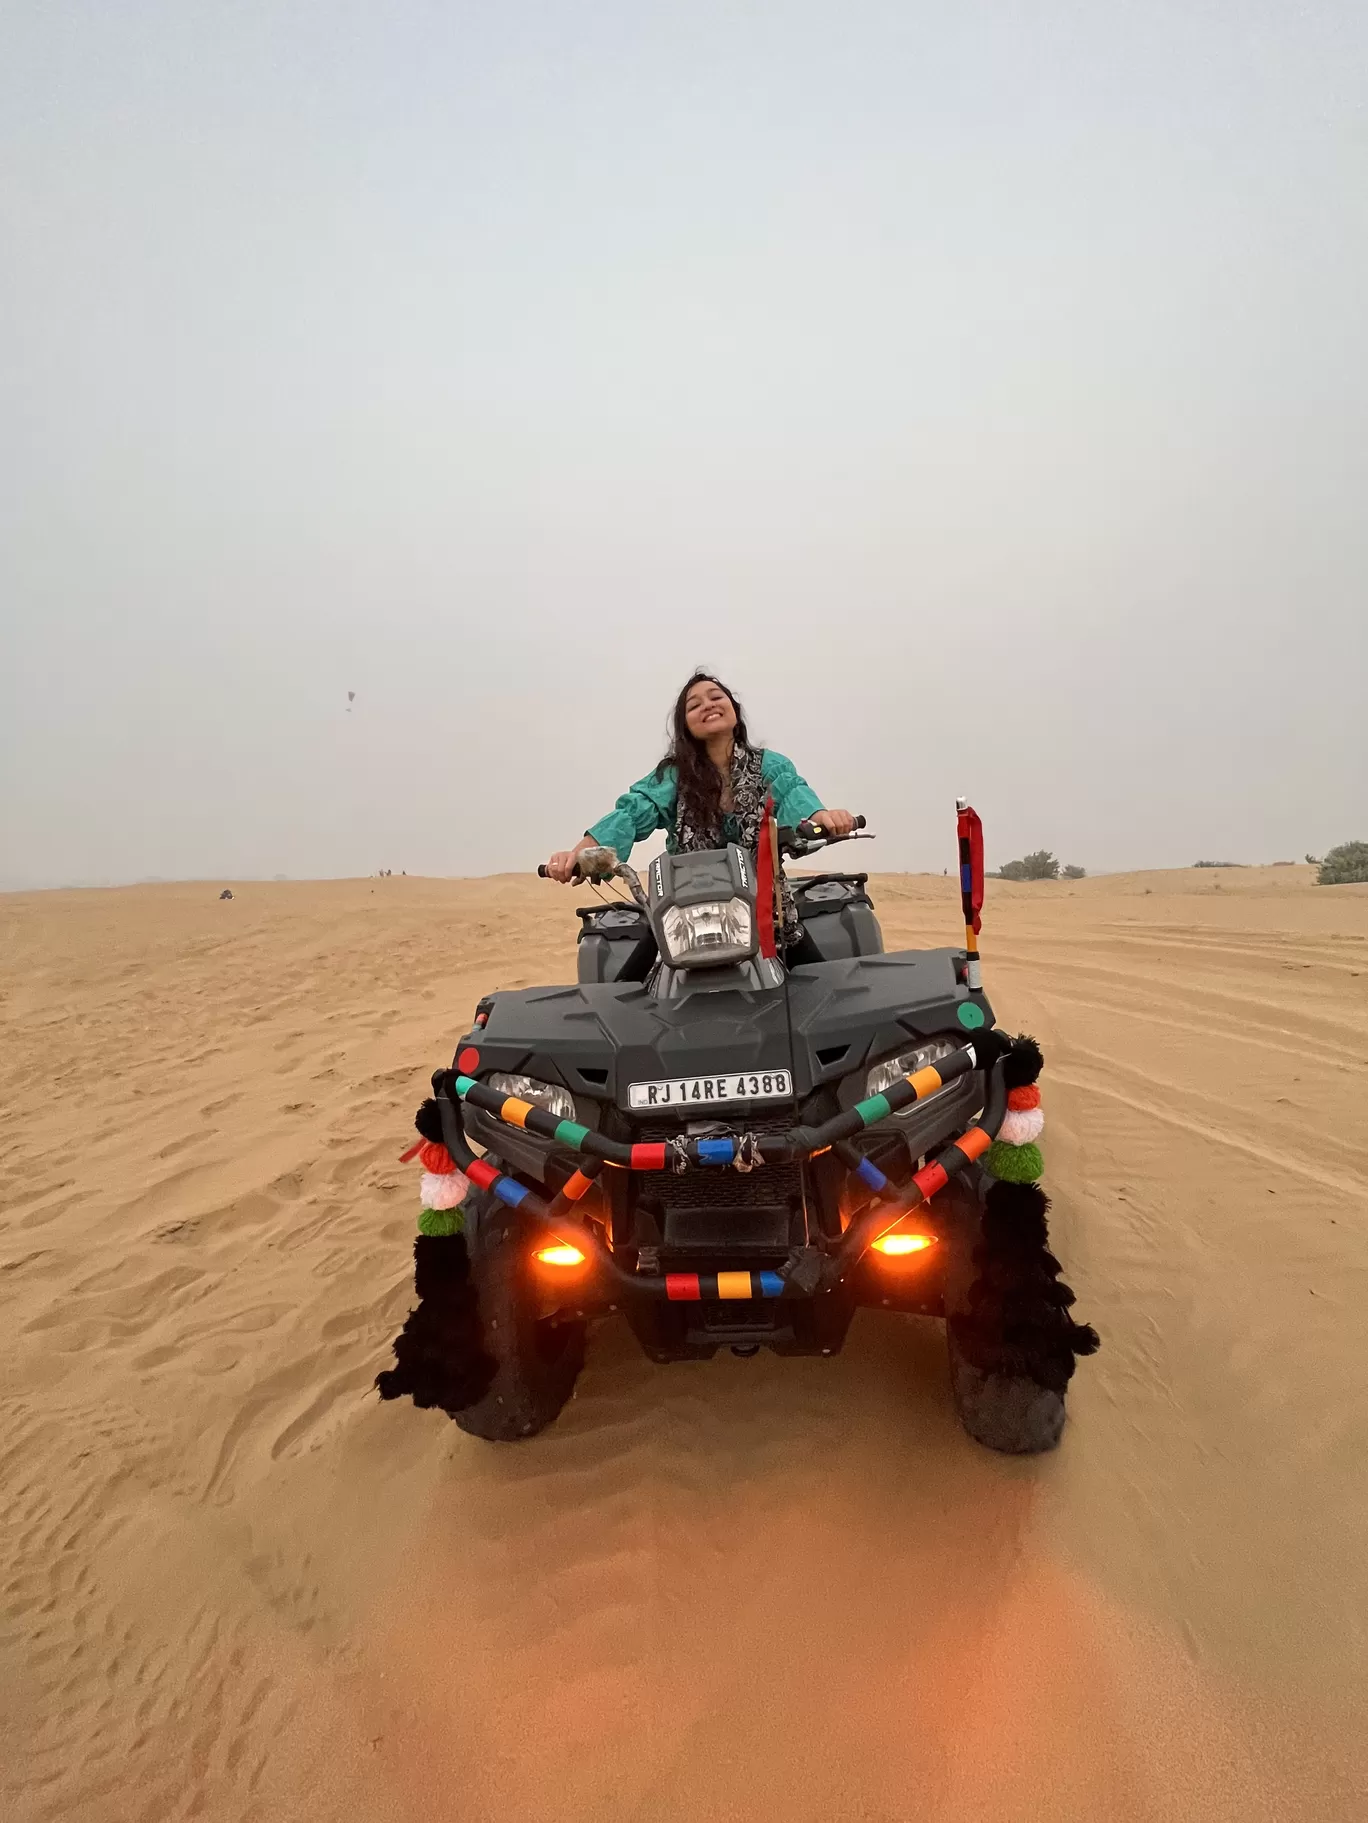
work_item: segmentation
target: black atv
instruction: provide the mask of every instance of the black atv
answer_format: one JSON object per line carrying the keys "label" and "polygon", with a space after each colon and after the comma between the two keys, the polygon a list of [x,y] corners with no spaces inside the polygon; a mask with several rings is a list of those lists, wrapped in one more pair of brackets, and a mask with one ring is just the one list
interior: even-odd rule
{"label": "black atv", "polygon": [[[1096,1347],[1096,1335],[1067,1314],[1073,1299],[1046,1244],[1046,1200],[1029,1172],[1034,1145],[1003,1144],[998,1131],[1038,1103],[1039,1048],[996,1031],[973,946],[886,954],[863,872],[794,877],[786,951],[769,936],[785,908],[747,851],[735,847],[653,860],[646,885],[608,849],[581,853],[581,878],[629,893],[579,910],[578,985],[501,992],[486,998],[416,1121],[423,1145],[472,1186],[444,1232],[419,1234],[416,1307],[395,1344],[396,1366],[378,1377],[381,1394],[445,1409],[467,1433],[498,1441],[529,1437],[551,1423],[573,1392],[591,1320],[619,1311],[655,1362],[708,1358],[724,1345],[737,1354],[836,1354],[858,1307],[946,1320],[952,1393],[966,1430],[993,1449],[1031,1453],[1057,1443],[1074,1356]],[[789,859],[826,846],[824,831],[802,823],[773,845]]]}

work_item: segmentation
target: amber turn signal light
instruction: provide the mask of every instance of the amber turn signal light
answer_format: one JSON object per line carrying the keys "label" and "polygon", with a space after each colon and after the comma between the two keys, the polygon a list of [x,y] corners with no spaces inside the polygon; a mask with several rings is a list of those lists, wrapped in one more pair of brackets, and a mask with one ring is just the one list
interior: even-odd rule
{"label": "amber turn signal light", "polygon": [[534,1256],[538,1263],[548,1267],[565,1269],[578,1267],[585,1263],[587,1256],[577,1247],[568,1243],[557,1243],[537,1249]]}
{"label": "amber turn signal light", "polygon": [[935,1236],[918,1233],[901,1232],[895,1230],[881,1236],[872,1243],[873,1249],[889,1259],[901,1259],[925,1251],[935,1244]]}

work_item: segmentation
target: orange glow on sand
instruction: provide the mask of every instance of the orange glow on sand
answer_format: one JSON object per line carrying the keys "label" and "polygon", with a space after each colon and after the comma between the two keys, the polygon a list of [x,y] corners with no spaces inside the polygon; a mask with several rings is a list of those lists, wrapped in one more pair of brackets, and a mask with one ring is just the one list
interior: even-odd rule
{"label": "orange glow on sand", "polygon": [[558,1268],[573,1268],[585,1264],[586,1255],[577,1247],[568,1243],[559,1243],[536,1249],[535,1259],[542,1265]]}

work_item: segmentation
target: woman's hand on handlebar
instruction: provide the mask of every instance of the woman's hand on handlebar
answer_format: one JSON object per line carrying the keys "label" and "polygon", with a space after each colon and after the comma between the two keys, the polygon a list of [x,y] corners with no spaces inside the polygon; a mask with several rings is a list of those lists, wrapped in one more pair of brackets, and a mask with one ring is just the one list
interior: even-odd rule
{"label": "woman's hand on handlebar", "polygon": [[856,816],[844,809],[822,809],[815,813],[809,820],[827,833],[830,837],[839,838],[851,835],[858,827]]}
{"label": "woman's hand on handlebar", "polygon": [[551,855],[544,867],[545,876],[563,884],[570,884],[577,878],[578,856],[584,850],[595,845],[594,838],[586,834],[571,850],[557,852]]}
{"label": "woman's hand on handlebar", "polygon": [[551,855],[544,868],[545,876],[563,884],[571,883],[577,875],[577,851],[558,851]]}

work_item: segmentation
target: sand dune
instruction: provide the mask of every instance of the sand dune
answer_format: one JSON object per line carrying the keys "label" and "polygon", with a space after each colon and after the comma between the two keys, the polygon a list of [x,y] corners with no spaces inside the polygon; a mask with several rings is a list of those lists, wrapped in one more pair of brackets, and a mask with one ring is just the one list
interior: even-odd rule
{"label": "sand dune", "polygon": [[[1368,1814],[1368,1666],[1368,889],[1315,889],[1306,868],[1124,876],[1048,887],[992,887],[985,929],[986,978],[1004,1023],[1036,1032],[1046,1049],[1047,1171],[1059,1251],[1104,1351],[1079,1367],[1063,1449],[1042,1462],[993,1458],[957,1431],[935,1327],[863,1315],[839,1360],[647,1366],[623,1330],[599,1329],[575,1401],[544,1439],[512,1449],[477,1444],[437,1415],[378,1405],[369,1387],[408,1305],[415,1182],[396,1161],[425,1082],[486,989],[568,976],[574,925],[568,895],[524,879],[242,885],[228,904],[205,884],[0,898],[0,1243],[4,1813],[25,1822],[214,1819],[704,1820],[765,1817],[1036,1823],[1361,1818]],[[898,876],[877,889],[889,945],[954,941],[952,882]]]}

